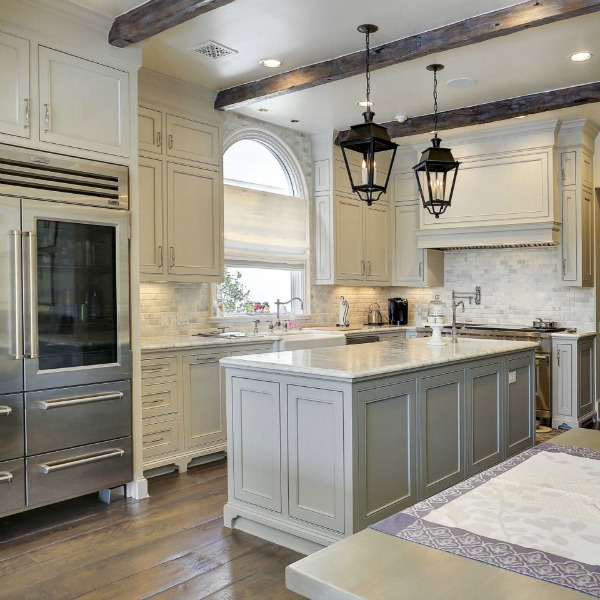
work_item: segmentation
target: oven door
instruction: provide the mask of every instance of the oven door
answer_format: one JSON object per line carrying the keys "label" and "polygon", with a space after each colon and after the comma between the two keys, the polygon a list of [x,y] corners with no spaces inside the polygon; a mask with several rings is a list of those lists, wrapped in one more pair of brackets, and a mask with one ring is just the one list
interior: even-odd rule
{"label": "oven door", "polygon": [[128,213],[124,211],[31,200],[22,200],[24,312],[25,390],[32,390],[126,379],[131,377],[131,364],[129,318],[129,254]]}
{"label": "oven door", "polygon": [[551,354],[536,353],[535,357],[536,369],[536,417],[542,425],[550,425],[551,419]]}

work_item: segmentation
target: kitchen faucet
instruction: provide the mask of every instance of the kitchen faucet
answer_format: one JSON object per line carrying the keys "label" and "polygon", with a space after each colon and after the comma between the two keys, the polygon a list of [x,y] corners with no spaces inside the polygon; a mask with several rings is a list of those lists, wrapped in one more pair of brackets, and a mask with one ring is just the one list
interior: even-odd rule
{"label": "kitchen faucet", "polygon": [[480,286],[476,286],[474,295],[472,292],[459,292],[452,290],[452,317],[451,342],[454,344],[458,342],[456,322],[456,309],[462,305],[462,312],[465,312],[465,305],[463,300],[456,301],[457,298],[468,298],[470,305],[474,298],[476,306],[481,303],[481,290]]}
{"label": "kitchen faucet", "polygon": [[279,327],[281,326],[280,317],[280,306],[283,305],[289,304],[295,300],[299,301],[301,306],[301,310],[303,310],[303,300],[298,297],[294,297],[290,300],[285,302],[281,302],[278,298],[275,303],[277,307],[276,317],[277,319],[275,326]]}

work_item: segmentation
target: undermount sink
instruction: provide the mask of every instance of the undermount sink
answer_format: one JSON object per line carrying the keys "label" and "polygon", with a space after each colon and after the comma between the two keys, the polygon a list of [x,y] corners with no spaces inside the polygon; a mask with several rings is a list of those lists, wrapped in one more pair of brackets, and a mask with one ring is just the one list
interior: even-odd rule
{"label": "undermount sink", "polygon": [[345,333],[339,332],[315,332],[289,331],[282,334],[282,338],[278,343],[278,349],[282,351],[304,349],[345,345],[346,341]]}

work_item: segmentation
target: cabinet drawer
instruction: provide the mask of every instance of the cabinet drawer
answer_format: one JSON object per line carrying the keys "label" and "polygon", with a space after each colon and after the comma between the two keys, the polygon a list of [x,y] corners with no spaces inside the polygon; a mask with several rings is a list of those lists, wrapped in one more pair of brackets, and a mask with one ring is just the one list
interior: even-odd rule
{"label": "cabinet drawer", "polygon": [[142,402],[143,418],[154,417],[170,414],[175,414],[179,412],[179,403],[178,386],[177,382],[161,382],[142,386]]}
{"label": "cabinet drawer", "polygon": [[251,346],[245,346],[231,350],[230,355],[232,356],[247,355],[251,354],[268,353],[273,351],[273,344],[272,342],[267,345],[263,344],[249,345]]}
{"label": "cabinet drawer", "polygon": [[143,460],[146,461],[155,457],[176,452],[180,449],[180,440],[178,419],[174,419],[153,423],[144,423],[143,430]]}
{"label": "cabinet drawer", "polygon": [[24,508],[25,504],[25,463],[24,459],[20,459],[4,462],[0,462],[0,516],[14,512]]}
{"label": "cabinet drawer", "polygon": [[27,458],[27,506],[39,506],[125,484],[132,480],[132,460],[131,437],[99,443]]}
{"label": "cabinet drawer", "polygon": [[0,447],[0,460],[7,460],[22,457],[24,454],[24,415],[23,398],[21,394],[13,394],[15,395],[0,396],[0,440],[2,440]]}
{"label": "cabinet drawer", "polygon": [[26,439],[26,451],[29,456],[118,438],[131,436],[131,398],[129,381],[109,383],[26,393],[27,434]]}
{"label": "cabinet drawer", "polygon": [[166,356],[162,357],[142,358],[141,363],[141,373],[142,379],[148,379],[156,377],[176,377],[178,372],[177,367],[177,358],[174,356]]}

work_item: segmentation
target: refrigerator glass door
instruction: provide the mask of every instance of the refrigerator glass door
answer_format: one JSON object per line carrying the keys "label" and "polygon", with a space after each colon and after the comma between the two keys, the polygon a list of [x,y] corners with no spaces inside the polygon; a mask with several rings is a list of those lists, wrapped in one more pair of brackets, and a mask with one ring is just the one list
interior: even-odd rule
{"label": "refrigerator glass door", "polygon": [[0,263],[1,267],[0,302],[0,394],[23,391],[23,356],[21,255],[22,249],[20,232],[21,228],[21,220],[20,199],[0,195]]}
{"label": "refrigerator glass door", "polygon": [[128,270],[128,214],[117,210],[105,210],[81,206],[24,200],[23,207],[25,337],[25,386],[27,390],[129,378],[130,372]]}

